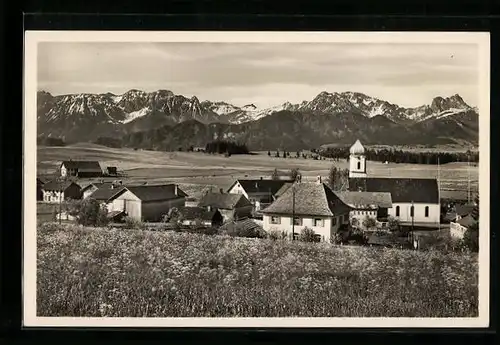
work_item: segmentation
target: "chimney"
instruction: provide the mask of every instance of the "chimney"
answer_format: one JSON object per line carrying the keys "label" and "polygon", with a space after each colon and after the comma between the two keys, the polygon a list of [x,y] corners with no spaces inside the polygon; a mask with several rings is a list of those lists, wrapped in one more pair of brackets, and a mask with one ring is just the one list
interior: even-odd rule
{"label": "chimney", "polygon": [[177,197],[178,193],[178,186],[176,183],[174,186],[174,195],[176,195]]}

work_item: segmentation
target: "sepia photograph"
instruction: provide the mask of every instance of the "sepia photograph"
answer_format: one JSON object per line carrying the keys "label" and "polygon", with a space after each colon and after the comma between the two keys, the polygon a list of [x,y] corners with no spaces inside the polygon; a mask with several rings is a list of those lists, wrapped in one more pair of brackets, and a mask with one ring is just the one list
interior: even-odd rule
{"label": "sepia photograph", "polygon": [[25,35],[24,176],[24,325],[33,326],[294,327],[486,327],[489,321],[489,84],[490,57],[489,33],[403,32],[111,32],[27,31]]}

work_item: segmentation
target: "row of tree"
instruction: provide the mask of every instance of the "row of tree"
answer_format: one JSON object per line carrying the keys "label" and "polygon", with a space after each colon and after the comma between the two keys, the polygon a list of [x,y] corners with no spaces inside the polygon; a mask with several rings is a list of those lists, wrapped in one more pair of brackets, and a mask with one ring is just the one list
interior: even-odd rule
{"label": "row of tree", "polygon": [[[479,160],[479,153],[470,151],[464,152],[430,152],[432,151],[422,152],[385,149],[381,149],[375,150],[366,148],[365,153],[367,160],[376,161],[398,163],[421,164],[427,164],[434,165],[438,164],[438,158],[440,164],[444,164],[454,162],[468,162],[477,163]],[[347,159],[349,156],[349,147],[333,147],[324,149],[319,154],[324,157],[336,159]]]}
{"label": "row of tree", "polygon": [[37,139],[37,145],[48,146],[66,146],[66,144],[63,139],[59,138],[47,137],[42,136],[38,136]]}
{"label": "row of tree", "polygon": [[206,144],[205,149],[205,153],[211,153],[226,154],[230,155],[235,154],[249,154],[250,152],[245,144],[232,142],[232,141],[219,140],[215,140]]}

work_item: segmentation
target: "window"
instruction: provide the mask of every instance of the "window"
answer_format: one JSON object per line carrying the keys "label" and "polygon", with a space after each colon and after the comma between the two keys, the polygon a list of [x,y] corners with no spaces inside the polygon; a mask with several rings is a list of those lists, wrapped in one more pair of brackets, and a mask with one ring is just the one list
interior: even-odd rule
{"label": "window", "polygon": [[361,164],[358,160],[357,165],[357,170],[361,170]]}
{"label": "window", "polygon": [[410,217],[414,217],[414,206],[411,206],[410,209]]}
{"label": "window", "polygon": [[272,216],[271,219],[271,224],[281,224],[281,220],[280,217],[274,216]]}
{"label": "window", "polygon": [[302,224],[302,218],[298,217],[294,217],[293,220],[293,225],[296,225],[301,226]]}
{"label": "window", "polygon": [[320,218],[315,218],[313,221],[314,226],[317,227],[323,227],[324,225],[324,220]]}
{"label": "window", "polygon": [[332,226],[335,226],[337,222],[337,217],[333,217],[332,220]]}
{"label": "window", "polygon": [[426,206],[425,209],[425,217],[429,217],[429,206]]}
{"label": "window", "polygon": [[395,213],[396,217],[399,217],[400,215],[400,206],[396,206],[396,212]]}

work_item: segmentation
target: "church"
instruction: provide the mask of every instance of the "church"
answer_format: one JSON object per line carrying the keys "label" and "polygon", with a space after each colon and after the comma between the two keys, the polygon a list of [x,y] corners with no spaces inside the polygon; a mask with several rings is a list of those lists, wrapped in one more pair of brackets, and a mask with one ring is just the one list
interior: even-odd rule
{"label": "church", "polygon": [[419,178],[391,178],[369,177],[367,173],[367,165],[365,149],[358,139],[350,149],[349,166],[349,191],[346,193],[351,195],[351,200],[359,192],[364,192],[358,194],[377,194],[384,197],[386,211],[383,213],[398,219],[402,225],[429,226],[434,226],[438,227],[440,222],[440,196],[439,187],[437,179]]}

